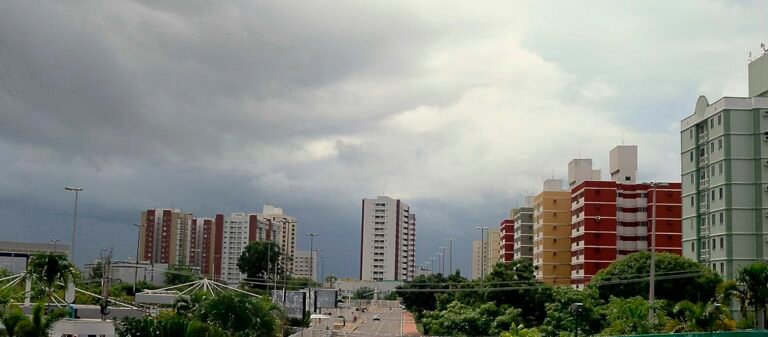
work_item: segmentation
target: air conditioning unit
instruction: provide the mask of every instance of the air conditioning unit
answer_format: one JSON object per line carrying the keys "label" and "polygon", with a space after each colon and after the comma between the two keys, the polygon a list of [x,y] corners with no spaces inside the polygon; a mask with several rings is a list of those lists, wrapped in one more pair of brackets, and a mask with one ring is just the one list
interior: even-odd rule
{"label": "air conditioning unit", "polygon": [[596,222],[598,222],[602,219],[601,218],[600,216],[596,216],[595,218]]}
{"label": "air conditioning unit", "polygon": [[768,211],[766,211],[765,216],[768,217]]}

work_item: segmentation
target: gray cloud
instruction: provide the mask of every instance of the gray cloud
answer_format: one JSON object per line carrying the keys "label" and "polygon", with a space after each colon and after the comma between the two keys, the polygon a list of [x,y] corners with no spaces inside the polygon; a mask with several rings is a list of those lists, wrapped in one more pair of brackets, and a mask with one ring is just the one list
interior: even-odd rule
{"label": "gray cloud", "polygon": [[[329,256],[327,271],[346,276],[356,276],[360,198],[386,193],[405,199],[417,213],[419,264],[450,237],[456,237],[455,264],[467,270],[475,224],[496,225],[523,196],[538,191],[542,178],[564,175],[567,160],[581,153],[604,165],[608,150],[623,137],[641,146],[641,178],[678,179],[676,129],[678,119],[690,113],[698,93],[742,95],[745,50],[758,44],[765,3],[702,2],[582,5],[567,8],[539,3],[403,3],[313,2],[93,2],[74,4],[16,2],[0,4],[0,218],[0,240],[68,240],[72,202],[63,185],[84,185],[79,255],[83,262],[98,255],[98,250],[114,246],[120,257],[134,254],[134,228],[141,208],[178,207],[206,217],[216,212],[259,210],[262,203],[275,203],[300,219],[300,232],[322,232],[319,243]],[[711,19],[724,14],[747,19],[731,23]]]}

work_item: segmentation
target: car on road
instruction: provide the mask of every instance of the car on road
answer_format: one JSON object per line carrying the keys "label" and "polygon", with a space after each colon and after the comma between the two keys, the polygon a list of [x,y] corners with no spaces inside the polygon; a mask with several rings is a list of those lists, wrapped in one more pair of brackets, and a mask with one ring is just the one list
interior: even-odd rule
{"label": "car on road", "polygon": [[381,319],[379,315],[374,315],[372,318],[373,321],[380,321]]}

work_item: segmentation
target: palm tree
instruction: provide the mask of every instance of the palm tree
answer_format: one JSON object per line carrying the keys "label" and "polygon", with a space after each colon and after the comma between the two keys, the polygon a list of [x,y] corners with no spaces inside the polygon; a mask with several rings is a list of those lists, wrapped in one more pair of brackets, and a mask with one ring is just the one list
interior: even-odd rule
{"label": "palm tree", "polygon": [[71,262],[63,255],[52,253],[46,254],[37,254],[32,257],[28,265],[28,272],[33,275],[45,286],[48,297],[51,296],[57,283],[61,283],[66,284],[69,278],[75,275],[75,269]]}
{"label": "palm tree", "polygon": [[765,329],[765,315],[764,311],[765,307],[768,302],[768,266],[765,262],[759,261],[743,267],[738,273],[737,279],[746,289],[746,300],[754,307],[757,324],[758,329]]}
{"label": "palm tree", "polygon": [[23,321],[28,319],[23,313],[21,309],[15,305],[7,307],[0,319],[4,328],[5,336],[9,337],[13,337],[17,336],[17,326]]}
{"label": "palm tree", "polygon": [[66,312],[63,310],[54,310],[46,316],[44,314],[44,308],[43,304],[36,304],[32,310],[32,319],[26,318],[17,325],[16,329],[19,337],[48,337],[50,331],[55,323],[66,316]]}
{"label": "palm tree", "polygon": [[726,307],[731,307],[734,300],[738,301],[740,312],[742,317],[748,317],[748,303],[746,290],[734,280],[729,280],[720,284],[717,289],[717,294],[718,302],[723,304]]}
{"label": "palm tree", "polygon": [[327,276],[326,275],[324,282],[325,280],[325,283],[329,284],[329,287],[333,288],[337,280],[337,278],[335,275],[331,274]]}
{"label": "palm tree", "polygon": [[672,329],[672,332],[690,332],[711,330],[712,326],[723,319],[722,312],[722,308],[718,305],[712,302],[700,303],[694,303],[684,300],[677,303],[673,309],[673,313],[677,316],[677,322]]}

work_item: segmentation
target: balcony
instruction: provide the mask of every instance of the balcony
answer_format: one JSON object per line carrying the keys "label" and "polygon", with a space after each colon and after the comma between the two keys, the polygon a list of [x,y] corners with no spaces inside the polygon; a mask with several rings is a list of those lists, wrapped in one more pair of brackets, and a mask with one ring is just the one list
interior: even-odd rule
{"label": "balcony", "polygon": [[700,144],[704,144],[708,142],[708,133],[707,131],[703,131],[699,133],[698,142]]}
{"label": "balcony", "polygon": [[709,179],[707,178],[705,179],[701,179],[700,182],[700,189],[707,188],[709,186],[708,181],[709,183]]}
{"label": "balcony", "polygon": [[707,260],[709,260],[709,250],[707,249],[701,249],[700,252],[700,259],[704,261]]}
{"label": "balcony", "polygon": [[709,226],[707,225],[703,225],[701,226],[700,227],[700,236],[708,236],[709,234]]}

